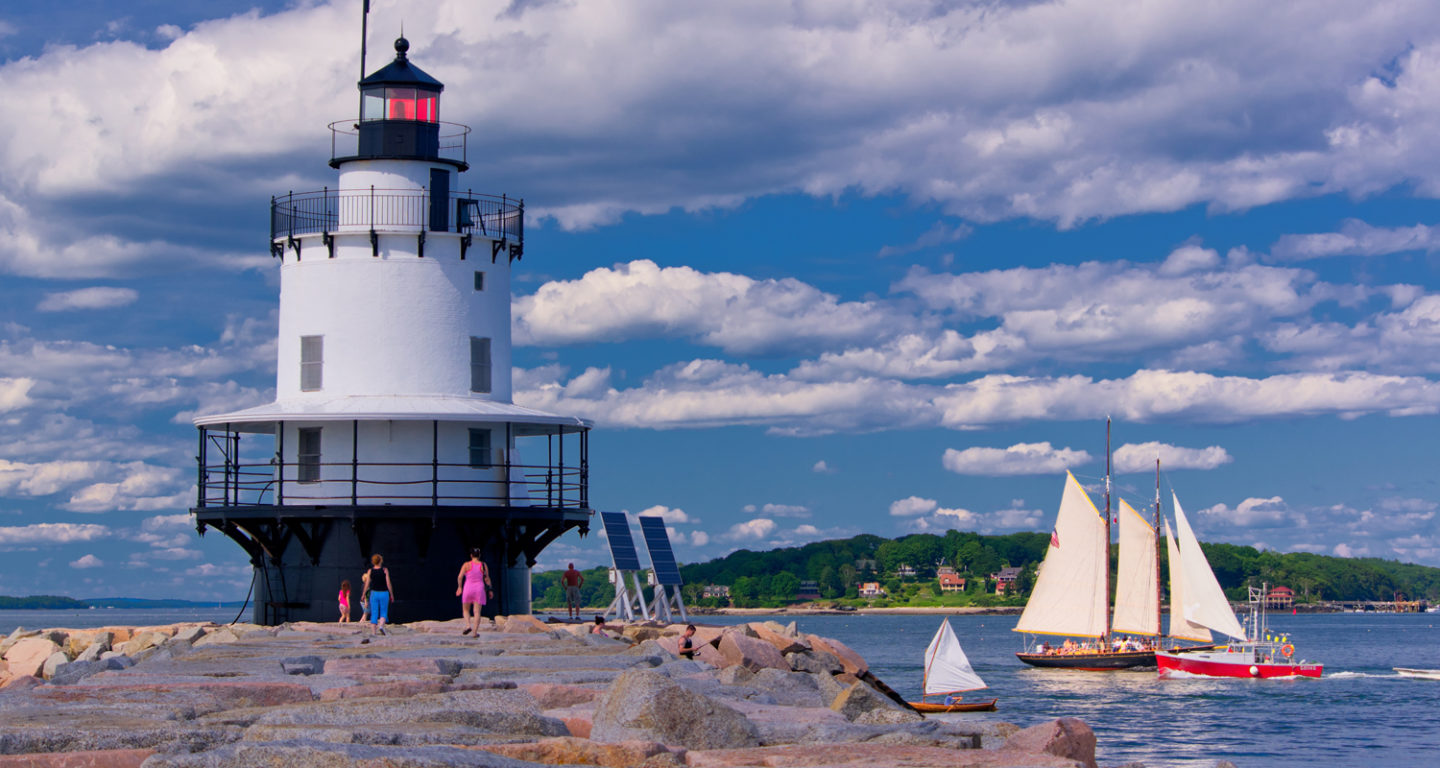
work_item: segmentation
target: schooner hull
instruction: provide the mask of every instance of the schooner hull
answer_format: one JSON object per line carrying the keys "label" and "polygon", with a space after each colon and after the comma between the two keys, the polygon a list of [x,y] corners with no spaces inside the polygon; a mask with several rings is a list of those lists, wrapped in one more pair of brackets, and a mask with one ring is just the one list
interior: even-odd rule
{"label": "schooner hull", "polygon": [[1123,651],[1121,652],[1098,652],[1057,654],[1053,653],[1016,653],[1017,657],[1023,662],[1036,667],[1093,671],[1109,671],[1156,666],[1156,655],[1154,651]]}

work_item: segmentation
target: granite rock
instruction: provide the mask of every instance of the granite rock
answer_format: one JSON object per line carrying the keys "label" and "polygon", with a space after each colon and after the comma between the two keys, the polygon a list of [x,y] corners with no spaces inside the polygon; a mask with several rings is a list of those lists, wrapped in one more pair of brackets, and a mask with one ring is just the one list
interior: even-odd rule
{"label": "granite rock", "polygon": [[732,708],[691,691],[653,671],[636,669],[625,672],[613,683],[596,705],[591,735],[592,739],[603,742],[616,742],[633,740],[654,741],[690,749],[711,749],[759,745],[756,729],[744,716]]}
{"label": "granite rock", "polygon": [[1062,718],[1028,728],[1009,736],[1003,749],[1008,752],[1045,753],[1077,761],[1086,768],[1095,768],[1096,737],[1088,725],[1075,718]]}

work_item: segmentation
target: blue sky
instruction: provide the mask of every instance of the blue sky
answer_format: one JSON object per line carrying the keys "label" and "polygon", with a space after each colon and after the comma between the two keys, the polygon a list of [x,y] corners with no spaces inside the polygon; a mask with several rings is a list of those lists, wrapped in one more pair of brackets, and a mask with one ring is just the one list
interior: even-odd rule
{"label": "blue sky", "polygon": [[[1048,2],[731,3],[374,0],[370,69],[380,66],[403,22],[413,61],[447,84],[441,118],[472,126],[471,167],[460,186],[524,197],[530,217],[513,307],[518,403],[593,418],[591,498],[598,508],[666,515],[682,561],[864,532],[1047,530],[1068,468],[1093,487],[1104,473],[1104,417],[1113,415],[1118,488],[1137,507],[1152,498],[1155,454],[1203,540],[1440,565],[1433,458],[1440,450],[1440,281],[1434,276],[1440,236],[1440,14],[1430,2]],[[0,593],[240,598],[250,579],[238,546],[192,528],[194,416],[272,400],[278,270],[266,251],[268,196],[333,184],[326,124],[354,113],[359,2],[125,3],[65,2],[0,10],[0,380]],[[540,566],[603,563],[602,540],[569,535],[549,548]]]}

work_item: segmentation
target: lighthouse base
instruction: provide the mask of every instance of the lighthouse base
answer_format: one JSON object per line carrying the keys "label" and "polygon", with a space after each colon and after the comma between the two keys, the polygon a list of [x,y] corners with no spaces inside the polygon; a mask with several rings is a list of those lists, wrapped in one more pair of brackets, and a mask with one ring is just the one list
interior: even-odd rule
{"label": "lighthouse base", "polygon": [[368,570],[371,554],[381,554],[393,584],[388,620],[393,623],[460,618],[461,612],[456,579],[472,548],[479,548],[490,572],[493,592],[481,612],[487,616],[530,613],[531,597],[530,570],[542,549],[571,528],[586,535],[592,510],[573,508],[428,506],[420,507],[312,506],[261,506],[192,508],[200,534],[213,527],[241,545],[249,555],[254,571],[252,622],[266,626],[291,621],[336,621],[340,614],[338,597],[343,581],[351,582],[351,618],[359,621],[363,574]]}

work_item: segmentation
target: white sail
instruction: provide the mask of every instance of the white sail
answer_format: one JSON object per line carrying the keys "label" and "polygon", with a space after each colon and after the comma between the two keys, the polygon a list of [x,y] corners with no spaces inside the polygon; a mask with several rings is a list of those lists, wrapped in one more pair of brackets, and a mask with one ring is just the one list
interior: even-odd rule
{"label": "white sail", "polygon": [[1050,545],[1038,572],[1035,586],[1014,631],[1030,633],[1093,637],[1106,635],[1108,600],[1104,587],[1108,565],[1108,546],[1106,521],[1072,474],[1067,471],[1067,480]]}
{"label": "white sail", "polygon": [[1119,503],[1119,558],[1115,604],[1112,625],[1114,631],[1142,635],[1155,636],[1160,634],[1156,539],[1155,528],[1123,499]]}
{"label": "white sail", "polygon": [[984,681],[974,672],[947,618],[940,627],[926,651],[925,664],[924,696],[939,695],[986,688]]}
{"label": "white sail", "polygon": [[1164,523],[1169,564],[1170,594],[1171,605],[1168,635],[1174,638],[1205,642],[1213,640],[1210,631],[1203,626],[1186,621],[1184,617],[1184,578],[1180,552],[1171,531],[1169,521]]}
{"label": "white sail", "polygon": [[1178,532],[1183,577],[1184,617],[1187,621],[1202,625],[1214,631],[1242,640],[1246,638],[1245,632],[1234,613],[1203,553],[1176,497],[1172,494]]}

